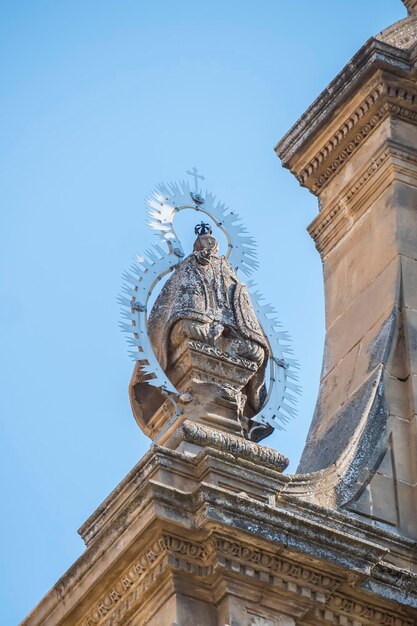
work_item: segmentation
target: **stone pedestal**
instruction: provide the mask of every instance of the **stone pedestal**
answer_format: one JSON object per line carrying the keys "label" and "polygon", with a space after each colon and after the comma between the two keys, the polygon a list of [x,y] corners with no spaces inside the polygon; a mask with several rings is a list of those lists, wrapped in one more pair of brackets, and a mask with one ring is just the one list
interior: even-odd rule
{"label": "stone pedestal", "polygon": [[149,416],[146,420],[138,421],[141,427],[155,443],[169,445],[169,440],[181,423],[186,419],[216,428],[220,431],[242,436],[243,410],[247,399],[243,391],[245,386],[257,370],[257,365],[250,360],[197,340],[186,339],[174,350],[168,372],[172,382],[181,394],[179,398],[166,398],[153,413],[149,410]]}
{"label": "stone pedestal", "polygon": [[257,367],[254,362],[221,350],[202,342],[188,339],[183,342],[173,354],[171,368],[171,379],[176,388],[184,392],[188,392],[195,398],[199,398],[201,408],[206,407],[206,412],[214,413],[236,421],[236,417],[242,412],[247,397],[242,394],[242,390],[256,372]]}
{"label": "stone pedestal", "polygon": [[257,369],[256,364],[252,361],[219,349],[203,342],[187,339],[176,350],[172,356],[172,362],[170,367],[171,379],[176,388],[189,396],[190,401],[185,403],[181,409],[182,415],[194,421],[215,427],[222,431],[238,434],[242,434],[242,426],[240,421],[246,401],[246,397],[242,390],[253,376]]}

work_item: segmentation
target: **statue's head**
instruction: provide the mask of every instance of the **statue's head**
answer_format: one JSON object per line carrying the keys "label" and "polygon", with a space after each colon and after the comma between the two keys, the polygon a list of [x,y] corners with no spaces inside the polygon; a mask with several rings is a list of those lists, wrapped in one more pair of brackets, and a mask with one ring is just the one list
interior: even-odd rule
{"label": "statue's head", "polygon": [[218,242],[214,236],[210,234],[202,234],[197,237],[193,247],[193,250],[198,262],[204,265],[210,264],[210,258],[217,255],[219,247]]}

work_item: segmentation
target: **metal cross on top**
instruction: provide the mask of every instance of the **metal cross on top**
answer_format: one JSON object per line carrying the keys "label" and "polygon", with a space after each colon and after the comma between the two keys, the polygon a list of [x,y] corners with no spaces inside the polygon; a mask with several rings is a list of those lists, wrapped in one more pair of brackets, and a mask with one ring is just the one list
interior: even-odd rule
{"label": "metal cross on top", "polygon": [[191,170],[187,170],[187,174],[193,177],[194,177],[194,186],[196,193],[198,190],[198,179],[205,180],[204,176],[198,173],[198,169],[194,166]]}

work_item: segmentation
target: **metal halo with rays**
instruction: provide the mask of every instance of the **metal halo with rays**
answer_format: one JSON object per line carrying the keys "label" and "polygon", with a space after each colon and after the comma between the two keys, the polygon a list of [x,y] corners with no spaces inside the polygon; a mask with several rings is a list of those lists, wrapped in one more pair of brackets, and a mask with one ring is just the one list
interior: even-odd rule
{"label": "metal halo with rays", "polygon": [[[282,326],[277,317],[277,313],[274,307],[266,302],[254,283],[251,281],[247,284],[257,318],[263,330],[268,342],[270,351],[269,364],[269,384],[266,398],[261,409],[251,420],[261,426],[267,424],[278,430],[284,430],[284,426],[296,415],[296,401],[301,392],[301,387],[297,385],[299,365],[296,360],[287,356],[294,354],[289,344],[290,340],[289,334],[282,330]],[[249,434],[253,433],[259,426],[253,426]]]}
{"label": "metal halo with rays", "polygon": [[[123,293],[119,298],[124,320],[120,325],[122,330],[128,334],[128,342],[131,348],[130,355],[139,363],[147,383],[158,388],[170,398],[180,395],[164,372],[154,354],[147,330],[147,312],[149,300],[156,285],[165,275],[171,272],[184,256],[183,247],[175,232],[173,222],[177,212],[188,209],[203,213],[210,217],[226,236],[228,247],[226,257],[234,270],[240,270],[249,276],[258,267],[255,242],[243,226],[238,214],[217,201],[213,194],[206,191],[203,196],[196,187],[193,192],[188,183],[184,181],[167,185],[159,184],[146,202],[148,206],[149,224],[160,240],[167,244],[168,252],[156,244],[143,256],[137,256],[129,270],[123,274]],[[260,411],[251,420],[256,423],[251,429],[249,436],[257,429],[269,425],[282,431],[286,423],[296,415],[295,402],[301,388],[296,384],[298,363],[285,355],[293,353],[288,343],[289,335],[281,330],[274,308],[264,302],[253,282],[249,282],[248,288],[257,317],[262,327],[270,348],[269,369],[269,385],[265,401]]]}
{"label": "metal halo with rays", "polygon": [[145,202],[148,206],[149,226],[156,231],[158,238],[168,244],[170,250],[175,254],[180,256],[184,254],[182,246],[175,232],[173,224],[175,214],[182,210],[191,209],[208,215],[222,231],[226,237],[228,246],[226,257],[234,270],[240,269],[247,275],[251,275],[254,270],[258,268],[255,240],[249,235],[238,214],[230,209],[224,204],[216,200],[215,196],[207,190],[203,197],[196,188],[193,192],[187,182],[183,182],[166,185],[162,184],[158,185],[152,194]]}
{"label": "metal halo with rays", "polygon": [[128,343],[131,347],[130,354],[134,360],[139,362],[143,373],[146,377],[149,384],[160,388],[165,392],[178,393],[161,367],[153,351],[147,329],[147,309],[148,303],[156,284],[178,264],[180,257],[164,250],[160,246],[156,245],[147,251],[145,257],[137,256],[129,270],[122,275],[124,282],[123,291],[118,300],[122,307],[122,315],[124,320],[120,325],[122,331],[128,333]]}

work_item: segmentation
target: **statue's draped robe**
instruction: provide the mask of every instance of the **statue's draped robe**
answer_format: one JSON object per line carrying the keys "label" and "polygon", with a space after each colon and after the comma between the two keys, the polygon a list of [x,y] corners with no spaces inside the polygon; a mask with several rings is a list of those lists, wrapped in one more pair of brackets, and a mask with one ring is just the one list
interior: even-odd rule
{"label": "statue's draped robe", "polygon": [[269,352],[268,344],[256,316],[246,287],[238,281],[226,258],[213,256],[208,266],[201,266],[197,261],[195,255],[191,253],[175,270],[164,286],[154,304],[148,323],[148,330],[155,354],[164,370],[169,366],[169,341],[174,324],[178,321],[184,319],[207,324],[218,323],[227,328],[232,329],[242,338],[259,344],[265,352],[265,356],[256,373],[242,391],[247,397],[245,414],[249,417],[258,411],[263,400],[265,369]]}

